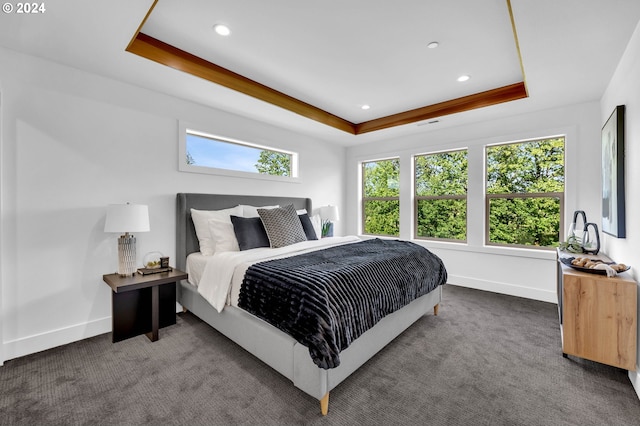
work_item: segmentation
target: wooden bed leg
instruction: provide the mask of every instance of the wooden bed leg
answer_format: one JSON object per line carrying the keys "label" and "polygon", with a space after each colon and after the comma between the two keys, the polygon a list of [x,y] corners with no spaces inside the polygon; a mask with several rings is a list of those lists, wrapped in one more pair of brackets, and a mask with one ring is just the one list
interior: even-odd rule
{"label": "wooden bed leg", "polygon": [[329,398],[329,392],[326,393],[324,397],[320,400],[320,406],[322,415],[325,416],[328,414]]}
{"label": "wooden bed leg", "polygon": [[437,316],[438,314],[439,308],[439,304],[435,304],[433,310],[434,308],[434,315]]}

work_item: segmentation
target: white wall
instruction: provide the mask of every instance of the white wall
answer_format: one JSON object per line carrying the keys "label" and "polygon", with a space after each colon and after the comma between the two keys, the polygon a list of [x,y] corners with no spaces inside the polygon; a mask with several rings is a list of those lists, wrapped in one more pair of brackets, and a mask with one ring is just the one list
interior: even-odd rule
{"label": "white wall", "polygon": [[401,205],[400,236],[409,240],[412,236],[412,154],[467,147],[469,151],[468,244],[418,241],[442,257],[449,273],[449,283],[556,303],[556,263],[554,251],[526,249],[509,249],[484,246],[484,191],[483,147],[488,144],[544,137],[562,134],[566,136],[566,161],[565,220],[566,227],[570,223],[573,211],[579,208],[586,211],[588,220],[598,218],[600,213],[599,179],[595,171],[599,170],[600,122],[599,102],[591,102],[469,125],[432,131],[372,146],[360,146],[347,148],[347,209],[358,214],[351,214],[346,225],[346,233],[359,233],[359,165],[362,161],[400,155],[401,164]]}
{"label": "white wall", "polygon": [[[604,124],[617,105],[625,105],[626,110],[625,119],[625,168],[626,238],[620,239],[604,234],[603,239],[603,249],[613,260],[633,266],[630,273],[637,282],[640,278],[638,268],[640,268],[640,227],[638,220],[640,213],[640,160],[640,81],[638,77],[640,73],[640,22],[632,37],[611,81],[601,100],[601,124]],[[635,372],[629,372],[630,377],[639,396],[640,396],[640,372],[637,367]],[[640,332],[638,338],[638,352],[640,355]],[[640,307],[640,298],[637,305]],[[640,318],[640,309],[637,316]]]}
{"label": "white wall", "polygon": [[[151,232],[137,234],[140,263],[145,253],[156,250],[175,258],[175,193],[180,192],[224,193],[307,196],[312,198],[315,206],[333,204],[341,207],[344,199],[344,148],[286,130],[230,114],[4,49],[0,49],[0,91],[2,95],[1,172],[1,278],[0,319],[2,346],[1,361],[111,331],[110,289],[102,280],[102,274],[116,272],[116,235],[103,233],[106,204],[133,202],[149,205]],[[178,119],[216,129],[216,134],[300,152],[300,184],[178,172]]]}

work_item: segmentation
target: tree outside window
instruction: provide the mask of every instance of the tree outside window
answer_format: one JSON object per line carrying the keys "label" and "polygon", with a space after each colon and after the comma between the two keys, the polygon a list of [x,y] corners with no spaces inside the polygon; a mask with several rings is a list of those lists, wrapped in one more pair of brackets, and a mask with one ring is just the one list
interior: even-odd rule
{"label": "tree outside window", "polygon": [[486,152],[486,165],[487,173],[486,192],[487,244],[550,248],[559,244],[564,205],[564,137],[545,139],[487,147]]}
{"label": "tree outside window", "polygon": [[269,149],[248,143],[211,136],[198,132],[188,130],[186,134],[186,165],[263,174],[275,176],[293,177],[292,161],[295,154]]}
{"label": "tree outside window", "polygon": [[467,219],[467,188],[468,172],[467,150],[460,150],[416,156],[414,160],[415,180],[415,238],[440,239],[458,241],[466,241]]}
{"label": "tree outside window", "polygon": [[363,215],[362,222],[363,234],[399,236],[399,171],[400,163],[398,158],[388,159],[362,163],[362,209]]}

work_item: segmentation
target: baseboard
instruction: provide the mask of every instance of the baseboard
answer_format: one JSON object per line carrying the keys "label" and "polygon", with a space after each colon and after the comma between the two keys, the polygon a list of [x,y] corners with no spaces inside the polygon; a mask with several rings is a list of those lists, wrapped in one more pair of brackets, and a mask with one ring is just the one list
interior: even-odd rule
{"label": "baseboard", "polygon": [[100,319],[55,330],[10,341],[4,342],[3,349],[4,361],[24,356],[70,343],[105,333],[111,332],[112,326],[111,316]]}
{"label": "baseboard", "polygon": [[639,399],[640,399],[640,372],[636,371],[629,371],[628,374],[629,378],[636,393]]}
{"label": "baseboard", "polygon": [[[98,335],[112,332],[112,320],[110,316],[88,322],[42,333],[10,341],[4,342],[0,351],[3,356],[0,360],[0,367],[5,361],[53,348]],[[182,307],[176,302],[176,313],[183,312]]]}
{"label": "baseboard", "polygon": [[466,287],[503,294],[547,302],[553,303],[557,303],[557,296],[556,291],[551,291],[535,288],[521,286],[509,283],[503,283],[485,280],[481,280],[467,277],[453,275],[449,275],[448,280],[448,284],[456,285]]}

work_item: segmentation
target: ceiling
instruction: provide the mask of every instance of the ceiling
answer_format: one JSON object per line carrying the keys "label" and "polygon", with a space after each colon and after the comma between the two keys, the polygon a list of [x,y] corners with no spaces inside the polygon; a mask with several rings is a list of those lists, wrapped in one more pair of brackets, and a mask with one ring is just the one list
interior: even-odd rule
{"label": "ceiling", "polygon": [[[382,0],[325,0],[321,2],[238,0],[114,0],[107,2],[67,0],[47,4],[46,12],[39,15],[0,14],[0,45],[8,48],[283,127],[346,146],[386,140],[403,136],[575,103],[599,100],[640,18],[640,0],[456,0],[405,0],[399,3]],[[243,94],[225,77],[217,83],[188,72],[173,59],[164,65],[126,50],[138,32],[228,73],[256,84]],[[526,97],[493,105],[488,101],[470,105],[478,109],[439,110],[435,106],[516,84],[526,87]],[[417,110],[431,114],[414,115],[409,121],[388,120],[392,125],[354,135],[349,126],[361,126]],[[226,23],[233,31],[229,37],[220,37],[211,29],[215,23]],[[463,73],[472,77],[464,83],[455,80]],[[434,40],[440,44],[433,50],[426,46]],[[350,123],[342,128],[331,123]],[[322,114],[332,117],[329,125]]]}

